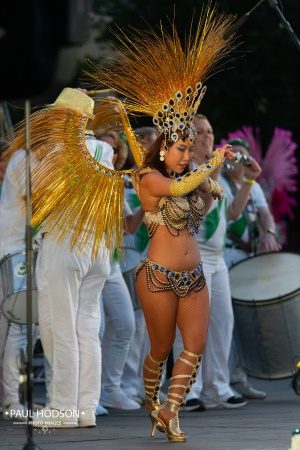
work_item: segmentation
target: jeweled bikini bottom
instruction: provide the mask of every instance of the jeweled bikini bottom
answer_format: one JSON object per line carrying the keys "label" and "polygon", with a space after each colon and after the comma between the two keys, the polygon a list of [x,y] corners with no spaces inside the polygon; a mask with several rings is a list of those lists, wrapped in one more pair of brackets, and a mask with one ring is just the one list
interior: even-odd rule
{"label": "jeweled bikini bottom", "polygon": [[[138,266],[136,276],[137,277],[142,268],[146,267],[147,288],[152,292],[174,291],[179,297],[185,297],[190,291],[199,291],[205,286],[206,282],[201,261],[195,269],[188,271],[184,271],[178,272],[164,267],[159,264],[147,259]],[[165,274],[166,280],[160,279],[159,274]]]}

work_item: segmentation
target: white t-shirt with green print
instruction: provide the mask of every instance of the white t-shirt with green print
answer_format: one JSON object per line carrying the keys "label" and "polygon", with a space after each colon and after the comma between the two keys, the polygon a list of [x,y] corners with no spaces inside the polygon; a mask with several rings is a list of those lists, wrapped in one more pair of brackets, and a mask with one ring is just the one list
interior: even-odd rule
{"label": "white t-shirt with green print", "polygon": [[228,204],[227,197],[223,196],[221,200],[213,200],[209,210],[201,222],[199,230],[196,236],[197,241],[199,245],[201,253],[206,252],[222,253],[225,244],[227,221],[227,212]]}

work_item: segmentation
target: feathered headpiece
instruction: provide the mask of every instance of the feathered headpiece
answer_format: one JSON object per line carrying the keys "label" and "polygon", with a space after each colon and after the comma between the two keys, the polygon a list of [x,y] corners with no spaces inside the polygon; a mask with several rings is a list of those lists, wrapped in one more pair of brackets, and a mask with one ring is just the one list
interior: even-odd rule
{"label": "feathered headpiece", "polygon": [[[124,198],[123,192],[124,184],[124,174],[132,171],[116,171],[103,165],[93,157],[87,147],[85,134],[88,122],[91,118],[96,123],[115,129],[122,128],[123,121],[127,126],[127,116],[119,99],[105,99],[93,113],[94,101],[80,90],[66,88],[53,104],[34,113],[30,116],[31,151],[39,161],[32,174],[33,208],[33,226],[36,227],[41,224],[59,242],[69,236],[71,249],[75,248],[80,252],[93,236],[93,255],[95,256],[103,239],[110,250],[120,246],[122,237]],[[24,122],[18,126],[15,137],[7,151],[6,158],[11,156],[17,150],[25,147]],[[134,140],[131,147],[137,164],[141,164],[143,156],[142,150]],[[129,142],[132,137],[127,127]]]}
{"label": "feathered headpiece", "polygon": [[95,72],[88,75],[100,86],[112,89],[125,97],[125,105],[127,112],[135,114],[145,114],[151,116],[159,131],[164,133],[167,144],[170,145],[179,139],[194,138],[195,134],[193,119],[206,89],[202,83],[217,65],[231,50],[234,37],[224,38],[224,34],[229,30],[235,17],[218,13],[216,8],[209,7],[201,16],[195,31],[191,29],[184,44],[181,43],[173,22],[172,33],[168,33],[161,27],[157,34],[153,29],[140,31],[136,30],[127,35],[122,31],[116,35],[119,43],[116,47],[118,56],[113,66],[108,68],[96,68]]}

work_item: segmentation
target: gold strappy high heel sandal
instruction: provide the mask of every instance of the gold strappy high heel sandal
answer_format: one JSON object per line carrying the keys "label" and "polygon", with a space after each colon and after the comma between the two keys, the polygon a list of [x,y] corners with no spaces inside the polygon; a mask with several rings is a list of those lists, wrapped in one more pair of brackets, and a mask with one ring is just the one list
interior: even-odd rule
{"label": "gold strappy high heel sandal", "polygon": [[[152,411],[157,410],[161,406],[159,398],[159,391],[161,379],[165,364],[167,360],[159,361],[155,360],[149,353],[148,356],[152,363],[156,365],[157,369],[152,369],[144,363],[144,384],[146,397],[145,400],[146,405],[154,409],[149,413],[152,424],[153,428],[154,420],[151,415]],[[153,378],[146,378],[146,371],[151,372],[149,373],[154,374]],[[161,428],[160,425],[155,426],[159,431],[164,432],[164,429]]]}
{"label": "gold strappy high heel sandal", "polygon": [[[201,356],[191,352],[184,350],[178,358],[178,360],[193,368],[192,374],[181,374],[175,375],[170,379],[170,383],[167,400],[164,404],[157,409],[155,409],[150,413],[153,420],[153,424],[151,436],[154,436],[158,426],[164,431],[169,441],[176,442],[185,442],[187,438],[185,434],[180,430],[178,414],[180,408],[184,401],[186,395],[189,391],[191,386],[195,381],[201,360]],[[159,415],[161,410],[171,411],[175,414],[166,424]],[[187,355],[196,359],[197,360],[193,363],[181,356]],[[184,390],[181,394],[172,391],[175,390]],[[181,380],[181,384],[177,384],[177,380]],[[175,379],[175,383],[172,383]]]}

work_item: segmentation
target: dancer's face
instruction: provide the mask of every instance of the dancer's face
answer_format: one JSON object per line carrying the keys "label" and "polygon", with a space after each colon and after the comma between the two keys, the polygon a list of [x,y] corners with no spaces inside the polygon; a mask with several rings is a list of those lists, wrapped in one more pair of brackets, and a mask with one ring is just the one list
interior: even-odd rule
{"label": "dancer's face", "polygon": [[200,119],[196,117],[194,120],[194,125],[196,129],[197,134],[193,145],[194,159],[199,163],[203,162],[210,157],[213,150],[214,142],[214,135],[213,130],[211,125],[207,119]]}
{"label": "dancer's face", "polygon": [[180,139],[171,146],[165,154],[165,167],[179,174],[183,173],[189,162],[192,156],[191,145],[190,140],[184,141]]}

